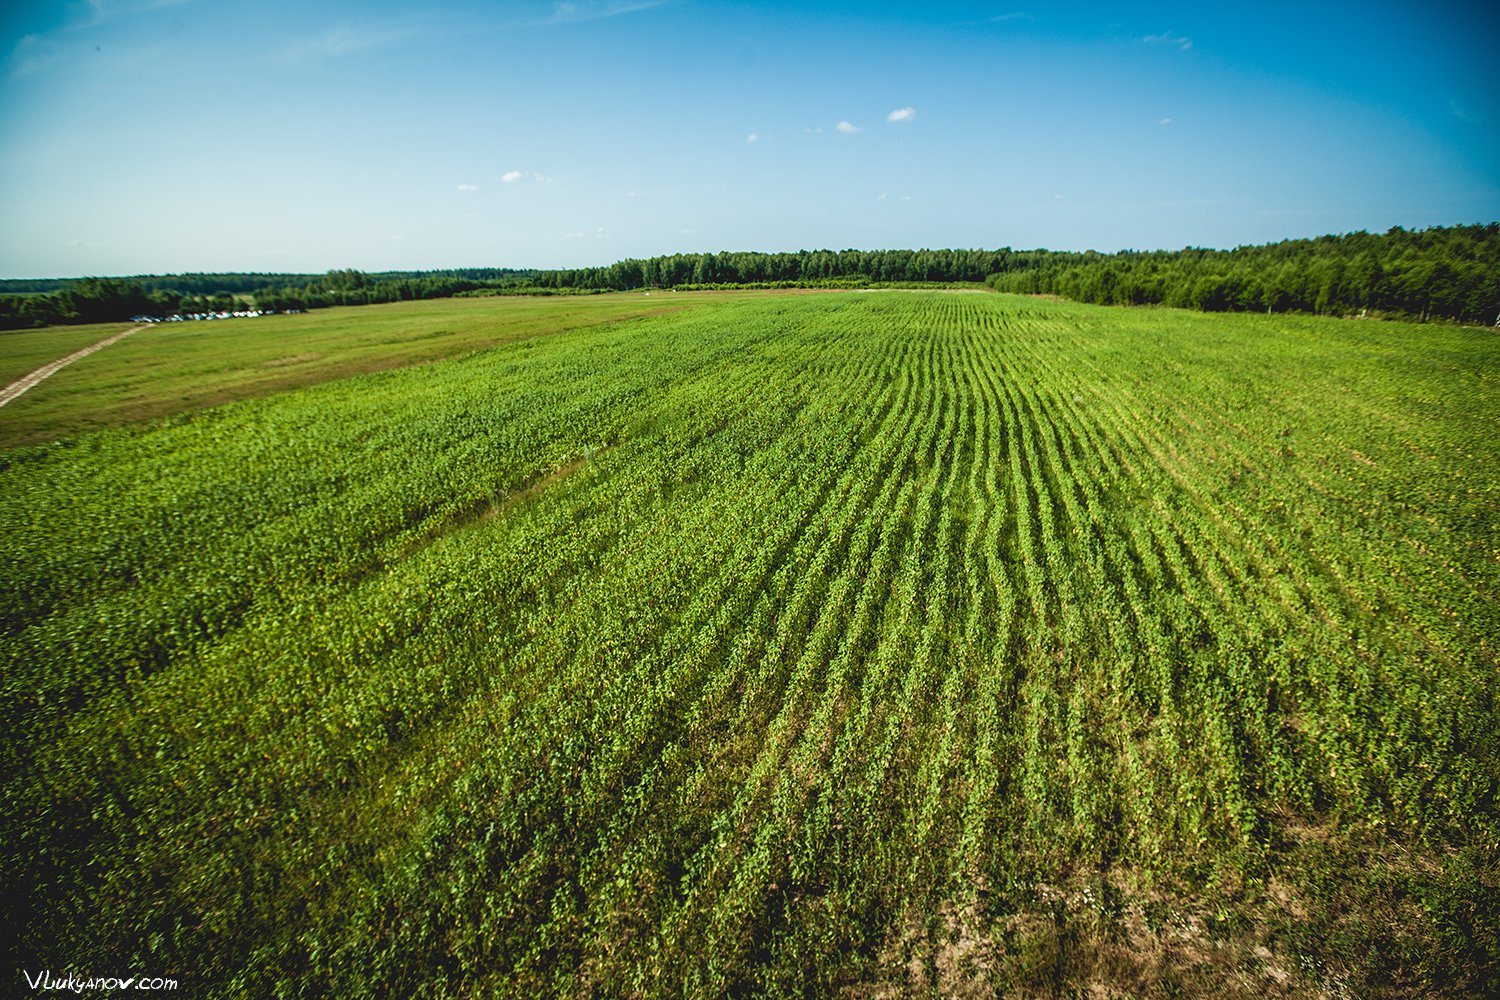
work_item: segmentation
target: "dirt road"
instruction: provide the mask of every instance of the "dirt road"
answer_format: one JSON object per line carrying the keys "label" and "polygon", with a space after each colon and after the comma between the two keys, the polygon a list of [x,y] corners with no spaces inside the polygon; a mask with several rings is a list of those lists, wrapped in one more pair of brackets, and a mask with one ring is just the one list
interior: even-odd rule
{"label": "dirt road", "polygon": [[0,406],[4,406],[58,371],[75,361],[104,348],[134,333],[146,328],[148,324],[143,324],[119,333],[50,363],[34,371],[6,387],[0,391]]}

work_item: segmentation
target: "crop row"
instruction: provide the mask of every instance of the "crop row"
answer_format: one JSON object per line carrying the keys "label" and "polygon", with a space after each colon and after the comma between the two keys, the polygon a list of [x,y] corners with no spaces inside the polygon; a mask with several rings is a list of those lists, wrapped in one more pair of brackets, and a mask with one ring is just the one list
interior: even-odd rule
{"label": "crop row", "polygon": [[1500,851],[1494,709],[1497,619],[1495,448],[1493,387],[1449,370],[1495,359],[1464,331],[1384,330],[1309,320],[1108,311],[982,295],[884,294],[765,299],[586,331],[0,456],[3,614],[7,858],[29,901],[12,914],[38,957],[188,967],[223,992],[416,994],[823,992],[886,981],[914,989],[911,954],[954,932],[945,921],[963,912],[988,942],[1075,871],[1128,872],[1136,884],[1201,887],[1265,876],[1284,862],[1297,829],[1376,829],[1417,852]]}

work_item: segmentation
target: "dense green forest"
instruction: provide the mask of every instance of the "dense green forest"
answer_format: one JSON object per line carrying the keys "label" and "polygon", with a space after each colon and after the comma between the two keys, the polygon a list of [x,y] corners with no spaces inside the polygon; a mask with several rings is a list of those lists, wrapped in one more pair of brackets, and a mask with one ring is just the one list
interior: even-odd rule
{"label": "dense green forest", "polygon": [[983,282],[987,276],[1019,266],[1029,266],[1032,253],[1002,250],[922,250],[823,250],[782,253],[736,252],[668,255],[646,259],[626,259],[604,267],[546,271],[535,276],[534,283],[544,287],[581,287],[620,290],[691,285],[783,283],[808,284],[863,282]]}
{"label": "dense green forest", "polygon": [[[317,273],[218,272],[214,273],[190,273],[130,276],[127,280],[139,285],[145,292],[170,291],[184,295],[249,294],[265,288],[305,288],[323,284],[330,276],[341,272]],[[535,272],[530,269],[496,268],[462,268],[419,271],[394,271],[372,272],[365,276],[376,282],[420,278],[453,278],[483,283],[530,278]],[[53,292],[71,287],[78,279],[63,278],[19,279],[0,279],[0,294],[20,294]]]}
{"label": "dense green forest", "polygon": [[1330,315],[1377,312],[1408,317],[1494,322],[1500,310],[1500,224],[1409,230],[1396,227],[1381,235],[1361,232],[1225,250],[1199,249],[1119,253],[992,250],[804,251],[797,253],[682,254],[639,260],[627,259],[605,267],[542,272],[533,279],[539,286],[617,289],[746,283],[985,282],[1000,291],[1055,295],[1098,304],[1160,304],[1212,311],[1312,312]]}
{"label": "dense green forest", "polygon": [[0,295],[0,329],[122,320],[135,316],[234,310],[252,303],[258,309],[280,311],[450,297],[470,290],[525,284],[535,272],[514,269],[476,268],[423,272],[402,271],[367,273],[351,269],[332,270],[322,275],[282,274],[199,274],[114,278],[87,278],[66,282],[56,289],[34,288],[58,283],[55,278],[36,282],[8,281],[5,286],[27,286],[27,294]]}
{"label": "dense green forest", "polygon": [[1124,251],[1113,254],[1040,250],[822,250],[781,253],[741,252],[675,254],[578,269],[543,270],[487,268],[367,273],[346,268],[321,274],[204,274],[0,282],[0,290],[25,292],[0,296],[0,329],[124,319],[136,315],[229,310],[252,300],[259,309],[280,311],[481,294],[587,292],[663,288],[830,286],[921,283],[985,283],[999,291],[1054,295],[1097,304],[1163,305],[1211,311],[1311,312],[1326,315],[1377,315],[1490,323],[1500,322],[1500,224],[1477,225],[1324,236],[1228,250]]}
{"label": "dense green forest", "polygon": [[[173,291],[183,294],[249,293],[259,287],[289,285],[307,285],[322,280],[322,274],[277,273],[184,273],[176,274],[130,276],[127,280],[139,285],[147,293],[158,291]],[[0,279],[0,293],[13,294],[28,294],[52,292],[68,289],[77,279],[61,278],[38,278],[34,279]]]}
{"label": "dense green forest", "polygon": [[258,308],[270,310],[308,309],[339,305],[361,305],[422,299],[445,298],[487,287],[508,286],[526,283],[535,272],[504,269],[475,269],[421,272],[387,272],[371,274],[352,269],[331,270],[314,283],[258,287],[251,292]]}
{"label": "dense green forest", "polygon": [[84,278],[72,282],[59,290],[30,294],[0,295],[0,330],[65,324],[107,322],[125,319],[143,313],[175,311],[181,297],[170,293],[147,293],[138,281],[106,278]]}
{"label": "dense green forest", "polygon": [[1011,268],[990,275],[986,282],[1001,291],[1053,294],[1076,300],[1101,304],[1158,304],[1212,311],[1311,312],[1330,315],[1376,312],[1425,319],[1434,317],[1496,324],[1500,306],[1500,225],[1488,224],[1407,231],[1398,227],[1380,235],[1360,232],[1222,251],[1190,248],[1175,252],[1053,253],[1025,268]]}

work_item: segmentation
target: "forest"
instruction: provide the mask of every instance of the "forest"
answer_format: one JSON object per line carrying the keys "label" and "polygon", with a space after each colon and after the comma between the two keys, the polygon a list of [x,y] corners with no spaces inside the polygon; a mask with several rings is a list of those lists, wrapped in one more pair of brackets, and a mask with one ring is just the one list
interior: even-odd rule
{"label": "forest", "polygon": [[507,268],[474,268],[427,271],[396,271],[368,273],[352,269],[334,269],[323,274],[201,273],[111,278],[0,280],[0,305],[0,330],[125,320],[134,316],[234,310],[251,301],[261,310],[281,311],[450,297],[474,289],[526,282],[534,272]]}
{"label": "forest", "polygon": [[1009,269],[989,275],[986,283],[1000,291],[1049,294],[1096,304],[1157,304],[1211,311],[1305,312],[1333,316],[1374,312],[1424,320],[1433,318],[1500,324],[1500,228],[1493,224],[1408,231],[1397,227],[1380,236],[1362,232],[1222,251],[1190,248],[1173,252],[1124,252],[1113,255],[1053,253],[1027,267]]}
{"label": "forest", "polygon": [[1173,251],[1070,252],[1039,250],[846,250],[837,252],[682,254],[640,260],[628,259],[600,268],[540,272],[532,281],[539,286],[617,289],[729,284],[834,284],[982,281],[999,291],[1054,295],[1094,304],[1163,305],[1210,311],[1303,312],[1336,315],[1376,312],[1399,317],[1493,323],[1500,312],[1500,223],[1412,230],[1395,227],[1383,234],[1360,232],[1224,250],[1189,248]]}
{"label": "forest", "polygon": [[1409,230],[1397,226],[1382,234],[1358,232],[1223,250],[1200,248],[1112,253],[1038,250],[870,250],[692,253],[625,259],[606,266],[547,270],[484,268],[370,273],[340,268],[322,275],[268,274],[199,274],[0,283],[0,287],[23,294],[0,294],[0,329],[121,320],[135,315],[234,309],[236,302],[252,300],[259,309],[281,311],[449,297],[464,294],[546,294],[668,288],[683,290],[722,287],[856,287],[881,284],[984,283],[997,291],[1050,295],[1103,305],[1160,305],[1212,312],[1296,312],[1500,324],[1500,223]]}

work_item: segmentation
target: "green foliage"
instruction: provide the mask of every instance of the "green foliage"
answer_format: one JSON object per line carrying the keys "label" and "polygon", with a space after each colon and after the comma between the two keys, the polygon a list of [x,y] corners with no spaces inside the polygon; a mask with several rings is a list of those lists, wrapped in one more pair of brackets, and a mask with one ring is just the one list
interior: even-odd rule
{"label": "green foliage", "polygon": [[1409,231],[1397,227],[1380,236],[1362,232],[1224,251],[1200,249],[1118,253],[993,250],[802,251],[795,253],[678,254],[641,260],[627,259],[605,267],[539,272],[529,282],[540,287],[604,289],[762,287],[850,287],[915,283],[987,283],[997,290],[1030,294],[1052,294],[1096,304],[1162,304],[1211,312],[1234,311],[1392,314],[1425,319],[1433,317],[1490,323],[1500,321],[1500,223]]}
{"label": "green foliage", "polygon": [[351,269],[332,270],[323,275],[271,274],[197,274],[142,276],[125,279],[84,279],[0,280],[0,291],[23,294],[0,294],[0,330],[124,320],[136,315],[164,316],[179,312],[230,311],[252,300],[258,309],[277,311],[322,308],[334,305],[359,305],[449,297],[483,287],[512,288],[524,285],[532,272],[526,270],[477,268],[418,272],[381,272],[370,274]]}
{"label": "green foliage", "polygon": [[[286,287],[303,288],[324,283],[328,274],[254,273],[192,273],[133,276],[127,279],[140,285],[148,293],[171,292],[181,295],[201,296],[220,293],[247,294],[264,287]],[[481,283],[505,282],[523,280],[534,272],[526,269],[492,268],[463,268],[438,270],[369,272],[364,276],[373,283],[391,280],[430,278],[459,279]],[[0,279],[0,294],[22,294],[58,291],[74,283],[74,279],[55,278],[51,279]]]}
{"label": "green foliage", "polygon": [[1436,317],[1489,324],[1500,322],[1500,223],[1409,231],[1397,227],[1384,234],[1355,233],[1221,251],[1190,248],[1173,252],[1123,252],[1115,255],[1035,252],[1018,256],[1018,263],[988,277],[989,286],[1002,291],[1054,294],[1097,304],[1162,304],[1210,311],[1313,312],[1320,314],[1387,314],[1424,319]]}
{"label": "green foliage", "polygon": [[669,255],[642,260],[627,259],[605,267],[537,272],[529,281],[538,287],[574,287],[619,290],[646,288],[749,286],[754,287],[849,287],[873,283],[900,282],[980,283],[987,275],[1007,269],[1014,254],[1008,250],[921,250],[833,251],[823,250],[782,253],[735,252]]}
{"label": "green foliage", "polygon": [[1222,251],[1201,249],[1117,253],[992,250],[823,250],[782,253],[737,252],[682,254],[619,261],[604,267],[544,271],[496,269],[366,273],[351,269],[330,270],[325,275],[194,274],[115,279],[0,281],[0,289],[41,293],[21,296],[0,295],[0,329],[122,319],[134,314],[231,308],[236,295],[249,295],[261,310],[286,311],[475,295],[590,293],[644,289],[845,288],[988,284],[999,291],[1056,295],[1098,304],[1162,304],[1211,312],[1238,311],[1386,314],[1490,323],[1500,322],[1500,223],[1408,231],[1397,226],[1381,236],[1362,232]]}
{"label": "green foliage", "polygon": [[256,288],[252,295],[259,308],[277,311],[311,309],[342,305],[363,305],[451,297],[489,288],[498,290],[525,287],[520,277],[509,277],[488,283],[466,276],[464,272],[368,275],[355,269],[329,271],[321,280],[278,287],[268,285]]}
{"label": "green foliage", "polygon": [[93,324],[125,319],[152,310],[153,302],[139,283],[120,279],[98,278],[84,278],[73,282],[61,290],[24,296],[0,296],[0,330],[63,324]]}
{"label": "green foliage", "polygon": [[1077,991],[1103,980],[1137,993],[1368,988],[1478,994],[1496,981],[1499,584],[1495,340],[1485,331],[1288,317],[1199,315],[937,292],[755,297],[506,345],[447,361],[363,376],[0,454],[0,695],[4,912],[29,966],[168,969],[209,996],[790,995]]}

